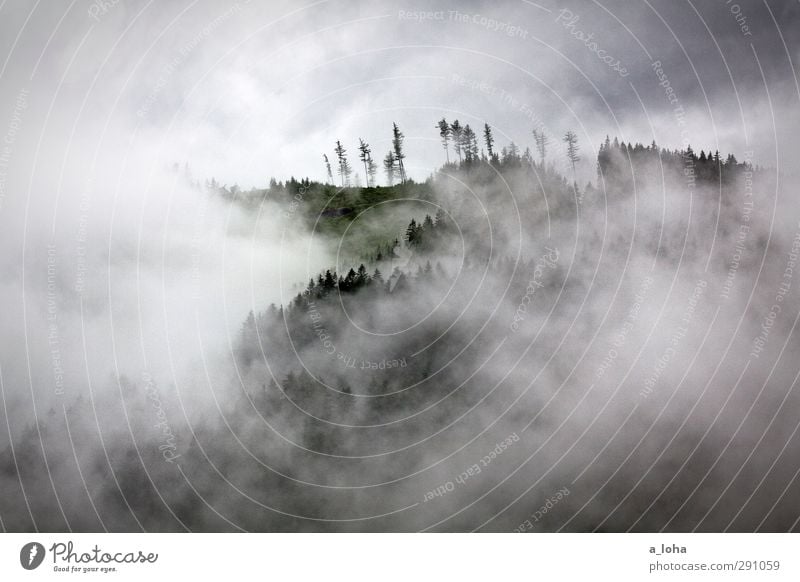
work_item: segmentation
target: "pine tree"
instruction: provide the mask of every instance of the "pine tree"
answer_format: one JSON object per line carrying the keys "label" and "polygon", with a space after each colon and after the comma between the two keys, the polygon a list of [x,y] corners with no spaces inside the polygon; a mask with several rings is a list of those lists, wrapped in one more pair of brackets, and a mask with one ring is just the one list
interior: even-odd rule
{"label": "pine tree", "polygon": [[322,286],[326,291],[329,291],[336,287],[336,273],[326,269]]}
{"label": "pine tree", "polygon": [[462,158],[462,138],[463,128],[460,124],[458,120],[454,120],[450,127],[450,133],[454,144],[454,148],[459,158],[459,162],[463,161]]}
{"label": "pine tree", "polygon": [[490,161],[494,161],[495,157],[493,148],[494,140],[490,126],[486,122],[484,125],[484,138],[486,146]]}
{"label": "pine tree", "polygon": [[567,160],[571,165],[573,173],[573,180],[576,184],[576,172],[575,165],[579,160],[580,158],[578,154],[579,148],[577,141],[577,135],[569,129],[562,140],[567,144]]}
{"label": "pine tree", "polygon": [[350,186],[350,177],[352,173],[352,169],[346,157],[346,150],[339,141],[337,141],[335,151],[337,155],[339,168],[339,172],[342,182],[342,186]]}
{"label": "pine tree", "polygon": [[[333,176],[331,166],[327,155],[323,153],[323,158],[325,163],[327,175],[328,183],[333,183]],[[271,182],[270,187],[272,187],[272,183]]]}
{"label": "pine tree", "polygon": [[539,154],[540,163],[543,168],[545,160],[547,147],[549,143],[549,138],[543,130],[534,129],[533,134],[535,141],[536,147]]}
{"label": "pine tree", "polygon": [[394,155],[393,151],[390,150],[384,159],[383,164],[387,179],[388,186],[393,186],[396,172],[396,167]]}
{"label": "pine tree", "polygon": [[356,274],[355,280],[356,288],[364,285],[368,282],[369,278],[368,274],[367,274],[365,265],[361,263]]}
{"label": "pine tree", "polygon": [[443,209],[439,208],[436,213],[434,220],[434,228],[438,231],[443,231],[446,227],[446,215]]}
{"label": "pine tree", "polygon": [[407,228],[405,237],[407,242],[408,242],[409,246],[416,246],[418,242],[419,233],[419,229],[415,220],[413,217]]}
{"label": "pine tree", "polygon": [[343,291],[349,291],[354,289],[357,275],[356,271],[351,267],[343,281],[343,285],[339,287]]}
{"label": "pine tree", "polygon": [[523,160],[526,166],[529,167],[533,164],[533,160],[531,152],[529,147],[526,147],[525,151],[522,157]]}
{"label": "pine tree", "polygon": [[398,173],[401,185],[405,183],[406,179],[404,164],[405,155],[403,152],[403,146],[404,134],[399,129],[397,124],[393,122],[393,137],[392,141],[394,153],[395,162],[397,166]]}
{"label": "pine tree", "polygon": [[368,157],[367,163],[368,179],[368,183],[372,188],[377,184],[375,180],[377,171],[377,165],[372,158],[370,153]]}
{"label": "pine tree", "polygon": [[359,142],[360,160],[363,162],[365,170],[365,175],[367,182],[367,187],[371,187],[371,177],[374,172],[374,165],[371,158],[371,150],[368,145],[363,139],[359,138]]}
{"label": "pine tree", "polygon": [[445,118],[443,118],[438,122],[437,126],[439,129],[439,134],[442,141],[443,148],[445,149],[447,162],[448,164],[450,163],[449,156],[449,143],[451,135],[451,130]]}
{"label": "pine tree", "polygon": [[477,138],[475,133],[468,124],[465,125],[461,134],[461,148],[464,153],[464,161],[469,164],[477,160],[479,155],[479,149],[477,143]]}

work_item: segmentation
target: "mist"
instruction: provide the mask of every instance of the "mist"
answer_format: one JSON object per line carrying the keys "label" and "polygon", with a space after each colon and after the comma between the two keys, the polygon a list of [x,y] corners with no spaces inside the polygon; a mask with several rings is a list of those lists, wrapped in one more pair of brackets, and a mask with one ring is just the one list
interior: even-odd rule
{"label": "mist", "polygon": [[[798,527],[797,346],[794,336],[800,309],[795,271],[800,245],[797,156],[796,4],[740,2],[741,19],[727,6],[549,4],[466,2],[438,6],[321,2],[307,5],[197,2],[159,6],[125,1],[53,9],[11,2],[0,7],[0,140],[0,387],[5,430],[0,431],[0,525],[4,531],[790,531]],[[472,125],[479,149],[472,162],[436,133],[441,118]],[[405,175],[385,178],[381,161],[394,148],[392,123],[404,131]],[[369,142],[379,169],[373,183],[358,156],[359,138]],[[333,152],[338,139],[346,146],[354,177],[339,174]],[[580,156],[571,164],[562,135],[575,131]],[[550,136],[546,153],[538,152],[532,129]],[[407,226],[426,225],[425,242],[413,241]],[[494,135],[494,158],[483,129]],[[334,164],[329,177],[322,153]]]}

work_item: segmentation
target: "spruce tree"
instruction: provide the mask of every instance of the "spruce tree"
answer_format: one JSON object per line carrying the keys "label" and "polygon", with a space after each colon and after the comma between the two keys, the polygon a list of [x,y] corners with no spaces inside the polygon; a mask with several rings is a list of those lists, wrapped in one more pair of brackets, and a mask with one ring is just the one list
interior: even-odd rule
{"label": "spruce tree", "polygon": [[405,155],[403,151],[403,146],[404,134],[399,129],[397,124],[393,122],[393,135],[392,142],[394,153],[394,157],[401,185],[404,184],[406,180],[406,176],[404,164]]}
{"label": "spruce tree", "polygon": [[484,125],[484,138],[486,146],[490,161],[495,161],[495,156],[493,148],[494,140],[490,126],[486,122]]}
{"label": "spruce tree", "polygon": [[443,148],[445,149],[447,162],[448,164],[450,163],[449,156],[449,143],[451,135],[451,130],[445,118],[443,118],[438,122],[437,126],[439,129],[439,134],[442,141]]}

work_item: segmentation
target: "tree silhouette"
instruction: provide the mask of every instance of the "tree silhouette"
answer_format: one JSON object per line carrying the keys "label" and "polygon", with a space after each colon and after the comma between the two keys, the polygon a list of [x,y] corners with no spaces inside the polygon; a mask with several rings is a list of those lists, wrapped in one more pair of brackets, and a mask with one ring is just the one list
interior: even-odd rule
{"label": "tree silhouette", "polygon": [[368,161],[368,176],[370,185],[373,187],[375,186],[375,179],[377,171],[377,165],[374,161],[370,154]]}
{"label": "tree silhouette", "polygon": [[396,173],[396,167],[394,153],[391,149],[387,154],[384,159],[383,164],[387,179],[388,186],[393,186]]}
{"label": "tree silhouette", "polygon": [[567,151],[566,153],[568,162],[571,164],[573,175],[573,182],[577,184],[575,164],[581,159],[578,154],[579,148],[577,141],[577,135],[569,129],[562,140],[567,144]]}
{"label": "tree silhouette", "polygon": [[494,140],[492,133],[491,128],[486,122],[484,125],[484,138],[486,145],[488,154],[491,161],[495,161],[495,156],[493,148]]}
{"label": "tree silhouette", "polygon": [[409,245],[410,246],[417,246],[420,240],[421,225],[419,227],[413,217],[407,228],[405,238]]}
{"label": "tree silhouette", "polygon": [[399,129],[397,124],[393,122],[393,137],[392,141],[394,153],[395,163],[396,163],[400,181],[401,184],[405,183],[406,179],[404,164],[405,155],[403,152],[403,146],[404,134]]}
{"label": "tree silhouette", "polygon": [[477,143],[477,138],[475,133],[468,124],[465,125],[461,134],[461,147],[464,153],[464,160],[468,165],[478,159],[479,151]]}
{"label": "tree silhouette", "polygon": [[522,158],[525,163],[526,167],[530,167],[533,163],[533,159],[529,147],[526,147],[525,151],[523,154]]}
{"label": "tree silhouette", "polygon": [[327,178],[329,183],[333,183],[333,176],[331,166],[328,158],[326,154],[323,154],[323,158],[325,163],[327,175]]}
{"label": "tree silhouette", "polygon": [[374,184],[375,165],[371,156],[371,150],[368,145],[363,139],[359,138],[360,146],[359,144],[360,159],[364,164],[367,187],[373,186]]}
{"label": "tree silhouette", "polygon": [[447,162],[448,164],[450,163],[449,156],[449,143],[451,135],[451,130],[445,118],[442,118],[437,125],[439,129],[439,134],[442,141],[443,148],[445,149]]}
{"label": "tree silhouette", "polygon": [[346,150],[339,141],[337,141],[335,150],[338,160],[339,170],[339,174],[341,178],[343,188],[345,185],[349,186],[352,169],[346,157]]}
{"label": "tree silhouette", "polygon": [[545,160],[547,147],[549,143],[549,138],[543,130],[534,129],[533,134],[535,141],[536,147],[539,154],[540,162],[543,168]]}
{"label": "tree silhouette", "polygon": [[441,230],[443,231],[446,227],[446,214],[442,208],[439,208],[436,213],[434,220],[434,225],[437,230]]}
{"label": "tree silhouette", "polygon": [[462,138],[463,128],[460,123],[457,119],[453,121],[450,127],[450,133],[454,144],[454,148],[459,158],[459,162],[463,161],[462,160]]}

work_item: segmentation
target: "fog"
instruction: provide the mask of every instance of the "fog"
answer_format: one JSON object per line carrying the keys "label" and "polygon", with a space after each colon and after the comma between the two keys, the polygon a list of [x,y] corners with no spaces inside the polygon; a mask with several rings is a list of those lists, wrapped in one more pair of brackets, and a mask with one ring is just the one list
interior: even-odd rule
{"label": "fog", "polygon": [[[798,529],[797,321],[800,309],[794,270],[800,244],[797,157],[796,5],[740,2],[744,22],[726,6],[550,4],[469,2],[435,7],[386,3],[251,4],[179,3],[168,7],[122,1],[53,9],[12,2],[0,6],[0,274],[0,382],[5,430],[0,431],[0,527],[5,531],[784,531]],[[332,216],[308,211],[322,193],[268,187],[270,178],[327,181],[322,157],[341,139],[362,184],[366,177],[356,155],[359,136],[370,142],[377,162],[391,146],[392,121],[405,131],[406,167],[413,180],[388,201],[368,202],[376,190],[345,188],[326,208],[361,211],[344,233]],[[435,127],[441,117],[473,125],[483,151],[483,123],[491,125],[498,152],[513,142],[535,160],[473,167],[448,164]],[[637,161],[616,148],[597,171],[606,138],[737,156],[728,180],[689,171],[666,154]],[[382,272],[386,285],[294,299],[329,268],[343,276],[361,262]],[[405,226],[442,209],[449,228],[426,250],[403,241]],[[573,172],[560,137],[569,129],[578,135],[581,156]],[[545,162],[540,164],[531,129],[551,136]],[[394,257],[367,261],[377,241],[393,248]]]}

